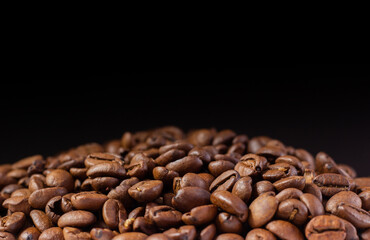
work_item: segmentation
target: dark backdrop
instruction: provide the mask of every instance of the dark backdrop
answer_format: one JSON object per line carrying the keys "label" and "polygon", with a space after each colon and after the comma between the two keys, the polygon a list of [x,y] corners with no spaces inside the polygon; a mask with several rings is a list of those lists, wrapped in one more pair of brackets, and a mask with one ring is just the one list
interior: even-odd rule
{"label": "dark backdrop", "polygon": [[15,82],[3,85],[1,98],[0,142],[1,146],[0,159],[2,163],[15,161],[26,156],[39,153],[47,155],[87,142],[97,141],[101,143],[110,139],[120,138],[124,131],[133,131],[171,124],[187,129],[203,127],[230,128],[250,136],[267,135],[281,140],[288,145],[305,148],[315,154],[319,151],[326,151],[338,162],[351,164],[361,176],[369,176],[370,163],[370,102],[368,82],[369,76],[369,65],[364,64],[352,65],[310,65],[248,66],[244,68],[174,68],[170,67],[146,68],[129,67],[113,69],[90,69],[78,72],[63,71],[66,78],[49,74],[47,82],[39,83],[30,81],[24,85]]}

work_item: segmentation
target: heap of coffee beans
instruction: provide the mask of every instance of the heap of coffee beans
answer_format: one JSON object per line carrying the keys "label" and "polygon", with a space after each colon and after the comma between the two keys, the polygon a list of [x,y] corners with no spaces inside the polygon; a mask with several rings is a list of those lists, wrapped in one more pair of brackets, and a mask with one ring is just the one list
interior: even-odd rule
{"label": "heap of coffee beans", "polygon": [[326,153],[320,152],[314,157],[306,150],[285,145],[281,141],[264,136],[250,138],[246,135],[238,134],[231,130],[199,129],[185,133],[177,127],[167,127],[133,133],[125,132],[120,140],[114,140],[104,145],[93,143],[80,146],[47,158],[37,155],[22,159],[17,162],[0,166],[0,239],[40,240],[61,239],[165,240],[222,240],[325,239],[370,239],[370,177],[356,178],[356,172],[348,165],[338,164]]}

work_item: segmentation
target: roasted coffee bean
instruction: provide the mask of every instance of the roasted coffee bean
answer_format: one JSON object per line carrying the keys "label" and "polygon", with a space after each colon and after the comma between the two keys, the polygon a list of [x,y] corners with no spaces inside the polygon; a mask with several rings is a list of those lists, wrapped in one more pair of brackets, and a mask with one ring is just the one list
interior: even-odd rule
{"label": "roasted coffee bean", "polygon": [[244,178],[240,178],[234,185],[232,189],[232,194],[236,195],[238,197],[242,200],[247,203],[249,200],[251,196],[252,192],[252,179],[249,177],[242,177]]}
{"label": "roasted coffee bean", "polygon": [[240,177],[237,171],[233,170],[229,170],[224,172],[220,175],[214,180],[209,188],[210,191],[212,192],[220,190],[224,190],[231,191],[234,185],[239,179]]}
{"label": "roasted coffee bean", "polygon": [[342,202],[337,207],[335,214],[340,217],[347,220],[352,223],[355,227],[359,228],[363,228],[365,229],[370,227],[370,213],[366,211],[361,208]]}
{"label": "roasted coffee bean", "polygon": [[248,221],[249,225],[253,228],[257,228],[262,226],[269,222],[273,217],[275,215],[276,209],[277,211],[279,201],[276,197],[269,194],[263,194],[258,197],[250,204],[249,209],[249,214]]}
{"label": "roasted coffee bean", "polygon": [[81,210],[77,210],[75,211],[71,211],[64,214],[59,218],[58,222],[58,226],[62,228],[65,227],[76,227],[78,228],[91,226],[96,221],[96,217],[90,212]]}
{"label": "roasted coffee bean", "polygon": [[301,176],[290,176],[277,181],[273,183],[273,185],[278,192],[282,191],[283,189],[290,188],[296,188],[300,190],[303,190],[305,185],[305,178]]}
{"label": "roasted coffee bean", "polygon": [[344,224],[346,233],[346,238],[344,239],[349,240],[358,240],[359,238],[357,234],[357,231],[355,227],[351,223],[344,219],[341,219]]}
{"label": "roasted coffee bean", "polygon": [[116,162],[105,162],[95,165],[91,166],[86,173],[88,177],[92,178],[99,177],[111,177],[122,178],[126,176],[126,171],[124,167],[118,163]]}
{"label": "roasted coffee bean", "polygon": [[260,228],[256,228],[248,232],[247,236],[246,236],[245,240],[276,240],[276,238],[272,233],[267,230]]}
{"label": "roasted coffee bean", "polygon": [[319,175],[314,178],[313,183],[319,187],[323,195],[327,197],[330,197],[337,193],[341,191],[349,191],[349,188],[350,184],[347,178],[339,174],[329,173],[325,173]]}
{"label": "roasted coffee bean", "polygon": [[23,226],[26,220],[26,215],[22,212],[16,212],[12,214],[1,218],[0,221],[0,232],[4,231],[12,233],[17,233]]}
{"label": "roasted coffee bean", "polygon": [[180,189],[172,200],[172,203],[174,207],[178,210],[182,212],[189,212],[192,208],[203,205],[209,204],[210,200],[210,194],[208,191],[198,187],[186,187],[181,189]]}
{"label": "roasted coffee bean", "polygon": [[162,228],[167,229],[173,227],[179,226],[181,223],[182,214],[178,211],[177,212],[174,208],[167,206],[158,206],[151,208],[149,211],[149,218],[155,223],[158,228]]}
{"label": "roasted coffee bean", "polygon": [[211,202],[225,211],[238,217],[240,221],[244,222],[247,220],[248,216],[248,208],[246,204],[241,199],[229,192],[224,190],[213,192],[210,198]]}
{"label": "roasted coffee bean", "polygon": [[122,233],[114,237],[112,240],[145,240],[148,236],[146,234],[139,232],[129,232],[125,233]]}
{"label": "roasted coffee bean", "polygon": [[92,178],[91,185],[93,189],[93,190],[98,191],[105,193],[116,187],[120,182],[121,181],[117,178],[111,177],[97,177],[93,179]]}
{"label": "roasted coffee bean", "polygon": [[91,237],[90,233],[81,231],[80,229],[71,227],[66,227],[64,228],[63,229],[63,236],[65,240],[90,240],[91,238]]}
{"label": "roasted coffee bean", "polygon": [[257,136],[252,138],[251,138],[249,142],[248,143],[248,152],[255,153],[262,147],[266,145],[268,141],[269,141],[272,139],[266,136]]}
{"label": "roasted coffee bean", "polygon": [[95,165],[102,163],[117,162],[117,163],[121,162],[121,161],[120,157],[113,154],[105,153],[101,153],[98,152],[90,154],[85,158],[84,163],[87,169],[88,168]]}
{"label": "roasted coffee bean", "polygon": [[194,208],[189,212],[182,215],[182,220],[185,224],[190,225],[194,225],[198,226],[199,225],[203,225],[212,222],[215,218],[217,214],[217,206],[213,205],[202,205],[204,206],[199,206]]}
{"label": "roasted coffee bean", "polygon": [[70,192],[73,191],[74,187],[74,180],[71,174],[68,172],[62,169],[58,169],[51,171],[46,177],[46,185],[50,187],[65,187],[69,193]]}
{"label": "roasted coffee bean", "polygon": [[166,235],[162,233],[158,233],[150,235],[147,239],[146,237],[146,240],[171,240],[171,238]]}
{"label": "roasted coffee bean", "polygon": [[120,222],[124,222],[127,218],[127,214],[126,210],[121,202],[117,200],[113,199],[108,199],[104,204],[102,210],[102,215],[105,223],[108,227],[112,229],[116,229],[118,226]]}
{"label": "roasted coffee bean", "polygon": [[309,193],[315,195],[320,201],[321,203],[322,201],[322,194],[320,189],[316,184],[310,183],[306,183],[304,188],[303,191],[305,193]]}
{"label": "roasted coffee bean", "polygon": [[229,161],[223,160],[216,160],[218,161],[213,161],[208,164],[208,169],[211,174],[215,177],[219,176],[219,175],[228,170],[230,170],[234,168],[235,164]]}
{"label": "roasted coffee bean", "polygon": [[237,234],[233,233],[224,233],[219,235],[218,235],[215,240],[244,240],[244,238]]}
{"label": "roasted coffee bean", "polygon": [[302,225],[306,222],[308,215],[308,210],[305,204],[302,202],[296,199],[288,199],[281,202],[280,203],[276,212],[276,217],[291,222],[296,225]]}
{"label": "roasted coffee bean", "polygon": [[31,192],[33,192],[40,189],[44,188],[46,184],[46,180],[45,176],[44,176],[40,174],[36,174],[31,176],[29,182],[28,187]]}
{"label": "roasted coffee bean", "polygon": [[356,194],[350,191],[343,191],[345,192],[340,192],[332,196],[327,202],[325,208],[326,211],[331,213],[334,214],[337,210],[337,206],[338,208],[339,204],[344,203],[355,206],[359,208],[361,208],[362,203],[360,197]]}
{"label": "roasted coffee bean", "polygon": [[181,150],[187,153],[194,147],[193,145],[189,143],[183,142],[179,141],[181,142],[174,142],[176,143],[166,145],[159,148],[159,153],[162,154],[170,150],[175,149]]}
{"label": "roasted coffee bean", "polygon": [[42,211],[38,210],[33,210],[30,212],[30,216],[36,228],[41,232],[51,227],[52,227],[52,223],[48,216]]}
{"label": "roasted coffee bean", "polygon": [[31,191],[30,190],[25,188],[21,188],[21,189],[16,190],[13,192],[12,193],[10,197],[27,197],[27,198],[31,195]]}
{"label": "roasted coffee bean", "polygon": [[357,196],[359,196],[362,202],[362,208],[367,211],[370,211],[370,190],[362,192]]}
{"label": "roasted coffee bean", "polygon": [[148,235],[151,235],[157,232],[157,229],[153,222],[148,219],[149,218],[141,217],[137,217],[134,222],[133,225],[133,231],[136,232],[142,232]]}
{"label": "roasted coffee bean", "polygon": [[62,207],[62,198],[61,196],[58,196],[51,198],[46,205],[45,210],[45,212],[46,214],[53,223],[56,224],[60,217],[60,216],[64,214]]}
{"label": "roasted coffee bean", "polygon": [[161,154],[160,156],[155,159],[155,163],[161,166],[164,166],[168,164],[169,163],[182,158],[186,156],[186,155],[185,151],[177,149],[173,149],[171,150],[170,150]]}
{"label": "roasted coffee bean", "polygon": [[15,236],[13,234],[6,232],[0,232],[0,239],[3,240],[16,240]]}
{"label": "roasted coffee bean", "polygon": [[139,179],[135,177],[133,177],[122,181],[119,186],[118,186],[110,191],[107,196],[108,196],[108,198],[116,199],[122,202],[126,207],[126,205],[128,206],[132,204],[133,200],[130,196],[128,192],[128,189],[134,185],[139,182]]}
{"label": "roasted coffee bean", "polygon": [[211,224],[202,229],[199,235],[199,240],[213,240],[215,238],[217,231],[216,233],[216,228],[215,224]]}
{"label": "roasted coffee bean", "polygon": [[184,225],[186,226],[182,226],[178,229],[172,228],[164,232],[164,234],[168,236],[171,239],[183,239],[192,240],[196,240],[196,230],[194,226],[190,225]]}
{"label": "roasted coffee bean", "polygon": [[270,221],[266,226],[267,231],[268,230],[281,239],[292,239],[303,240],[304,238],[302,234],[298,228],[289,222],[281,220]]}
{"label": "roasted coffee bean", "polygon": [[241,158],[239,163],[235,166],[235,170],[243,177],[245,176],[249,176],[254,177],[260,174],[267,166],[267,162],[266,158],[255,154],[246,154]]}
{"label": "roasted coffee bean", "polygon": [[[18,237],[18,240],[35,240],[39,239],[40,234],[41,234],[39,230],[37,228],[33,227],[28,227],[30,228],[27,228],[20,233]],[[0,238],[1,240],[1,236]]]}
{"label": "roasted coffee bean", "polygon": [[191,173],[186,173],[181,179],[180,186],[181,188],[188,187],[198,187],[208,190],[208,185],[203,178],[198,175],[199,174]]}
{"label": "roasted coffee bean", "polygon": [[324,239],[335,239],[339,240],[340,239],[344,240],[346,236],[346,231],[344,223],[341,219],[335,216],[331,215],[320,215],[322,216],[317,216],[311,219],[309,223],[307,225],[305,229],[305,235],[309,240]]}
{"label": "roasted coffee bean", "polygon": [[288,199],[299,199],[300,197],[303,193],[302,191],[296,188],[286,188],[277,194],[276,197],[279,201],[280,202],[281,202]]}
{"label": "roasted coffee bean", "polygon": [[7,199],[3,202],[2,206],[7,209],[11,212],[22,212],[28,215],[30,211],[31,207],[28,201],[28,197],[25,197],[22,196],[18,197],[12,197]]}
{"label": "roasted coffee bean", "polygon": [[241,221],[235,216],[225,212],[219,213],[215,221],[217,228],[220,232],[227,233],[234,233],[241,234],[241,233],[243,229],[243,225]]}
{"label": "roasted coffee bean", "polygon": [[321,215],[324,215],[325,211],[323,206],[321,202],[315,195],[309,193],[305,193],[301,195],[300,195],[299,199],[305,204],[309,212],[309,216],[313,217]]}
{"label": "roasted coffee bean", "polygon": [[80,210],[96,211],[101,209],[103,205],[108,199],[106,195],[95,192],[82,192],[72,195],[71,200],[71,202],[74,208]]}
{"label": "roasted coffee bean", "polygon": [[91,238],[94,240],[109,240],[113,238],[113,237],[117,235],[112,231],[108,229],[100,228],[92,228],[90,232]]}
{"label": "roasted coffee bean", "polygon": [[280,157],[284,155],[286,155],[286,150],[283,148],[272,146],[263,146],[265,147],[261,147],[256,153],[258,155],[265,157],[268,161],[269,162],[274,162],[276,158]]}
{"label": "roasted coffee bean", "polygon": [[142,181],[137,183],[128,189],[128,192],[130,196],[134,199],[139,202],[150,202],[154,200],[159,197],[162,192],[163,188],[163,182],[159,180],[149,180],[147,181]]}
{"label": "roasted coffee bean", "polygon": [[171,186],[173,183],[173,179],[177,177],[179,177],[179,175],[177,172],[173,171],[161,166],[158,166],[153,169],[153,175],[154,179],[163,181],[164,187],[169,186]]}
{"label": "roasted coffee bean", "polygon": [[189,151],[188,155],[191,156],[196,156],[200,158],[203,162],[205,164],[209,164],[212,159],[212,158],[209,152],[203,148],[199,147],[195,147],[190,151]]}
{"label": "roasted coffee bean", "polygon": [[25,169],[32,165],[32,163],[38,160],[43,160],[43,157],[40,155],[36,155],[32,156],[25,158],[22,159],[13,164],[12,167],[14,169]]}
{"label": "roasted coffee bean", "polygon": [[257,197],[262,194],[266,192],[274,192],[275,190],[274,186],[271,182],[267,181],[258,181],[253,187],[252,194],[256,197]]}
{"label": "roasted coffee bean", "polygon": [[49,188],[45,188],[34,191],[30,196],[28,200],[31,207],[39,209],[44,209],[48,201],[52,198],[56,196],[62,196],[66,194],[68,192],[66,188],[62,187],[53,187]]}
{"label": "roasted coffee bean", "polygon": [[169,171],[170,170],[177,172],[181,176],[185,175],[187,173],[191,172],[196,173],[200,171],[202,166],[203,166],[203,163],[199,157],[195,156],[187,156],[183,158],[182,158],[167,164],[166,167]]}

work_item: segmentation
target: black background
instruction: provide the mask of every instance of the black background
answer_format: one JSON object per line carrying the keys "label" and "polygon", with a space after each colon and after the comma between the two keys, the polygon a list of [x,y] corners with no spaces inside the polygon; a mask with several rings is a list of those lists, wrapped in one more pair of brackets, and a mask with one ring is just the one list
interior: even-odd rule
{"label": "black background", "polygon": [[205,127],[230,128],[240,133],[245,133],[250,136],[267,135],[282,141],[287,145],[304,148],[315,154],[319,151],[325,151],[338,162],[350,164],[356,169],[360,176],[369,176],[370,160],[370,89],[367,85],[370,79],[369,64],[301,64],[293,65],[253,65],[242,68],[192,68],[164,67],[150,68],[130,66],[113,69],[85,69],[79,72],[61,71],[60,77],[49,73],[46,82],[29,81],[23,85],[15,81],[2,85],[0,125],[0,159],[2,163],[15,161],[26,156],[40,153],[46,156],[88,142],[96,141],[102,143],[110,139],[120,138],[124,131],[133,131],[171,124],[187,129]]}

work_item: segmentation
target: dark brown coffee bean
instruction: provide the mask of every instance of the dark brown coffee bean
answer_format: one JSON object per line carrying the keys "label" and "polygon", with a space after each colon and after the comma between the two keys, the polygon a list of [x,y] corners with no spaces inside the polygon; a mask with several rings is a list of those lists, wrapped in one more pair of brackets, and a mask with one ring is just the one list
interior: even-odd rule
{"label": "dark brown coffee bean", "polygon": [[286,150],[283,148],[272,146],[264,146],[266,147],[262,147],[255,153],[258,155],[265,157],[268,161],[269,162],[274,162],[276,158],[280,157],[284,155],[286,155]]}
{"label": "dark brown coffee bean", "polygon": [[106,195],[95,192],[79,192],[81,193],[74,194],[71,198],[71,202],[74,208],[79,210],[83,210],[96,211],[101,209],[103,205],[108,199]]}
{"label": "dark brown coffee bean", "polygon": [[102,215],[105,223],[108,227],[112,229],[116,229],[118,226],[120,222],[124,222],[127,218],[127,213],[122,203],[117,200],[113,199],[108,199],[104,204],[102,210]]}
{"label": "dark brown coffee bean", "polygon": [[170,150],[175,149],[181,150],[187,153],[194,147],[193,145],[189,143],[183,142],[180,141],[175,143],[166,145],[159,148],[159,153],[162,154]]}
{"label": "dark brown coffee bean", "polygon": [[184,225],[186,226],[182,226],[178,229],[172,228],[164,232],[164,234],[168,236],[171,239],[181,239],[192,240],[196,240],[196,237],[197,233],[195,227],[191,225]]}
{"label": "dark brown coffee bean", "polygon": [[15,169],[25,169],[32,165],[32,163],[38,160],[43,160],[43,157],[40,155],[36,155],[32,156],[25,158],[22,159],[13,164],[12,167]]}
{"label": "dark brown coffee bean", "polygon": [[256,197],[257,197],[262,194],[266,192],[270,192],[270,191],[274,192],[275,190],[275,189],[272,183],[268,181],[258,181],[253,187],[252,194]]}
{"label": "dark brown coffee bean", "polygon": [[130,196],[128,192],[128,189],[134,185],[139,182],[139,179],[135,177],[132,177],[132,178],[124,180],[120,183],[120,185],[110,191],[107,196],[108,196],[108,198],[116,199],[122,202],[125,206],[127,205],[128,207],[131,203],[132,205],[133,200]]}
{"label": "dark brown coffee bean", "polygon": [[86,173],[88,177],[92,178],[99,177],[111,177],[122,178],[126,176],[126,171],[124,167],[118,163],[116,162],[104,162],[106,163],[102,163],[95,165],[91,166]]}
{"label": "dark brown coffee bean", "polygon": [[140,216],[144,216],[145,210],[147,210],[143,208],[145,207],[138,207],[134,209],[129,213],[128,218],[136,218]]}
{"label": "dark brown coffee bean", "polygon": [[215,218],[217,214],[217,206],[213,205],[202,205],[204,206],[199,206],[194,208],[189,212],[182,215],[182,220],[185,224],[190,225],[195,225],[195,226],[207,224],[213,221]]}
{"label": "dark brown coffee bean", "polygon": [[80,229],[71,227],[65,227],[63,230],[63,236],[65,240],[91,240],[91,236],[90,233],[86,232],[82,232]]}
{"label": "dark brown coffee bean", "polygon": [[239,179],[240,177],[237,171],[233,170],[229,170],[224,172],[215,179],[212,183],[209,189],[212,192],[219,190],[228,190],[226,191],[232,190],[232,189],[234,185]]}
{"label": "dark brown coffee bean", "polygon": [[217,232],[215,224],[211,224],[207,226],[203,229],[201,231],[199,235],[199,240],[213,240],[215,237]]}
{"label": "dark brown coffee bean", "polygon": [[329,155],[324,152],[319,152],[316,156],[315,161],[316,171],[320,173],[339,173],[338,168],[338,167],[335,162]]}
{"label": "dark brown coffee bean", "polygon": [[223,233],[235,233],[239,234],[242,232],[243,228],[242,222],[235,216],[225,212],[221,212],[223,213],[218,214],[217,219],[216,217],[215,223],[217,227],[218,231],[222,232]]}
{"label": "dark brown coffee bean", "polygon": [[370,228],[361,233],[361,239],[366,240],[370,239]]}
{"label": "dark brown coffee bean", "polygon": [[245,240],[276,240],[276,238],[272,233],[267,230],[260,228],[255,228],[248,232],[247,236],[246,236]]}
{"label": "dark brown coffee bean", "polygon": [[44,209],[48,201],[52,198],[56,196],[62,196],[66,194],[68,192],[66,188],[62,187],[53,187],[49,188],[45,188],[34,191],[30,196],[28,200],[31,207],[39,209]]}
{"label": "dark brown coffee bean", "polygon": [[171,238],[170,238],[166,235],[162,233],[158,233],[151,235],[147,238],[145,239],[148,240],[171,240]]}
{"label": "dark brown coffee bean", "polygon": [[22,212],[28,215],[30,211],[31,206],[30,205],[28,202],[28,197],[24,197],[20,196],[22,197],[12,197],[7,199],[3,202],[2,206],[7,209],[11,212]]}
{"label": "dark brown coffee bean", "polygon": [[284,178],[273,183],[273,185],[278,192],[282,191],[283,189],[290,188],[296,188],[300,190],[303,190],[305,185],[305,178],[301,176],[293,176],[285,178]]}
{"label": "dark brown coffee bean", "polygon": [[304,238],[302,234],[297,227],[292,224],[289,222],[281,220],[270,221],[266,226],[267,230],[268,230],[281,239],[292,239],[303,240]]}
{"label": "dark brown coffee bean", "polygon": [[302,202],[296,199],[288,199],[281,202],[280,203],[276,212],[276,217],[291,222],[296,225],[302,225],[306,222],[308,215],[308,210],[305,204]]}
{"label": "dark brown coffee bean", "polygon": [[30,212],[30,216],[36,228],[41,232],[51,227],[52,227],[52,223],[48,216],[42,211],[38,210],[33,210]]}
{"label": "dark brown coffee bean", "polygon": [[203,161],[202,163],[201,159],[196,156],[186,156],[186,157],[179,159],[168,164],[166,166],[167,169],[177,172],[181,176],[185,175],[187,173],[191,172],[195,173],[199,172],[202,166],[203,166]]}
{"label": "dark brown coffee bean", "polygon": [[2,188],[1,192],[0,193],[1,195],[5,195],[9,197],[14,191],[19,189],[23,188],[23,186],[18,184],[9,184]]}
{"label": "dark brown coffee bean", "polygon": [[24,169],[16,169],[9,171],[6,175],[7,177],[16,179],[20,179],[27,176],[27,171]]}
{"label": "dark brown coffee bean", "polygon": [[133,225],[133,231],[136,232],[142,232],[148,235],[151,235],[157,232],[157,229],[153,222],[148,219],[149,218],[141,217],[137,217],[134,222]]}
{"label": "dark brown coffee bean", "polygon": [[186,156],[186,155],[185,151],[177,149],[172,149],[168,151],[163,153],[158,157],[155,159],[155,163],[161,166],[164,166],[168,164],[169,163],[182,158]]}
{"label": "dark brown coffee bean", "polygon": [[334,239],[338,240],[340,239],[344,240],[346,236],[346,232],[344,222],[339,218],[335,216],[331,215],[320,215],[322,216],[317,216],[311,219],[310,221],[307,225],[305,229],[305,235],[309,240],[324,239],[322,240],[330,239]]}
{"label": "dark brown coffee bean", "polygon": [[367,211],[370,211],[370,190],[362,192],[357,196],[359,196],[362,202],[362,208]]}
{"label": "dark brown coffee bean", "polygon": [[246,154],[240,159],[240,163],[239,163],[235,166],[235,170],[239,172],[239,173],[242,177],[247,176],[255,177],[256,176],[260,174],[267,166],[267,162],[266,158],[263,157],[255,154]]}
{"label": "dark brown coffee bean", "polygon": [[31,194],[31,191],[30,190],[25,188],[21,188],[21,189],[16,190],[12,193],[10,197],[24,197],[28,198]]}
{"label": "dark brown coffee bean", "polygon": [[358,240],[359,238],[357,234],[357,230],[356,229],[351,223],[344,219],[341,219],[344,224],[346,233],[346,238],[344,239],[349,240]]}
{"label": "dark brown coffee bean", "polygon": [[112,240],[144,240],[149,236],[145,234],[140,232],[128,232],[126,233],[122,233],[114,237]]}
{"label": "dark brown coffee bean", "polygon": [[237,156],[239,157],[232,156],[230,153],[229,155],[223,154],[216,154],[214,157],[214,158],[216,161],[219,160],[223,160],[231,162],[234,164],[236,164],[241,161],[238,159],[241,157]]}
{"label": "dark brown coffee bean", "polygon": [[181,189],[180,189],[172,200],[172,203],[174,207],[178,210],[182,212],[188,212],[193,208],[198,206],[205,205],[209,204],[210,200],[210,193],[207,191],[201,188],[197,187],[186,187]]}
{"label": "dark brown coffee bean", "polygon": [[218,161],[213,161],[209,163],[208,168],[209,172],[215,177],[219,176],[219,175],[228,170],[229,170],[233,169],[235,165],[232,162],[224,160],[216,160]]}
{"label": "dark brown coffee bean", "polygon": [[58,226],[62,228],[67,226],[72,227],[78,227],[76,228],[86,227],[90,226],[96,222],[96,217],[90,212],[85,211],[81,210],[77,210],[75,211],[71,211],[64,214],[59,218],[58,222]]}
{"label": "dark brown coffee bean", "polygon": [[274,196],[272,196],[268,194],[263,194],[255,199],[250,205],[249,208],[249,214],[248,221],[249,225],[253,228],[257,228],[262,226],[264,225],[272,219],[278,207],[278,199]]}
{"label": "dark brown coffee bean", "polygon": [[64,214],[62,207],[62,198],[61,196],[58,196],[51,198],[46,205],[45,210],[45,212],[46,214],[53,223],[56,224],[60,217],[60,216]]}
{"label": "dark brown coffee bean", "polygon": [[71,174],[68,172],[62,169],[58,169],[51,171],[46,177],[46,182],[47,186],[52,187],[65,187],[69,193],[70,192],[73,191],[74,187],[74,180]]}
{"label": "dark brown coffee bean", "polygon": [[199,147],[195,147],[190,151],[189,151],[188,155],[191,156],[196,156],[200,158],[203,162],[205,164],[209,164],[212,159],[212,158],[209,152],[203,148]]}
{"label": "dark brown coffee bean", "polygon": [[327,202],[325,208],[325,210],[333,214],[335,213],[339,204],[344,203],[355,206],[359,208],[361,208],[362,203],[360,197],[356,194],[354,192],[348,191],[342,191],[344,192],[340,192],[332,196]]}
{"label": "dark brown coffee bean", "polygon": [[215,134],[212,144],[213,145],[226,144],[226,145],[231,143],[234,137],[236,137],[236,133],[234,131],[228,129],[224,130],[223,130]]}
{"label": "dark brown coffee bean", "polygon": [[276,197],[279,201],[280,202],[281,202],[288,199],[299,199],[300,197],[303,193],[302,191],[296,188],[286,188],[277,194]]}
{"label": "dark brown coffee bean", "polygon": [[312,155],[307,151],[303,149],[295,149],[294,153],[294,157],[295,156],[301,160],[303,162],[307,162],[310,170],[311,169],[314,170],[315,168],[315,161]]}
{"label": "dark brown coffee bean", "polygon": [[357,187],[359,189],[367,187],[370,187],[370,177],[359,177],[361,178],[356,178],[354,179]]}
{"label": "dark brown coffee bean", "polygon": [[305,187],[303,190],[304,193],[309,193],[315,195],[320,201],[321,203],[322,201],[322,194],[320,188],[315,184],[311,183],[307,183],[306,182]]}
{"label": "dark brown coffee bean", "polygon": [[120,182],[121,181],[117,178],[111,177],[98,177],[93,179],[92,178],[91,185],[93,189],[93,190],[98,191],[105,193],[116,187]]}
{"label": "dark brown coffee bean", "polygon": [[321,215],[324,215],[325,211],[323,206],[321,202],[315,195],[308,193],[303,193],[299,198],[306,206],[309,212],[309,216],[313,217]]}
{"label": "dark brown coffee bean", "polygon": [[252,179],[249,177],[242,177],[244,178],[240,178],[234,185],[232,189],[232,194],[236,195],[238,197],[242,200],[247,203],[249,200],[251,196],[252,192]]}
{"label": "dark brown coffee bean", "polygon": [[4,231],[12,233],[17,233],[23,226],[26,220],[26,217],[24,213],[22,212],[16,212],[12,214],[1,218],[0,219],[0,232]]}
{"label": "dark brown coffee bean", "polygon": [[177,212],[174,208],[167,206],[158,206],[151,208],[149,211],[149,218],[155,223],[158,228],[162,228],[167,229],[173,227],[179,226],[181,223],[181,219],[182,215],[178,210]]}
{"label": "dark brown coffee bean", "polygon": [[231,214],[235,215],[243,222],[247,221],[248,215],[248,208],[246,204],[241,199],[229,192],[227,191],[221,190],[213,193],[212,192],[211,198],[211,202],[225,211]]}
{"label": "dark brown coffee bean", "polygon": [[134,199],[139,202],[150,202],[154,200],[159,197],[162,192],[163,188],[163,182],[159,180],[146,180],[148,181],[143,181],[139,182],[128,189],[128,192],[130,196]]}
{"label": "dark brown coffee bean", "polygon": [[244,238],[237,234],[233,233],[224,233],[219,235],[218,235],[215,240],[244,240]]}
{"label": "dark brown coffee bean", "polygon": [[359,228],[363,228],[365,229],[370,227],[370,213],[358,207],[341,202],[337,207],[336,215],[352,223],[355,227]]}
{"label": "dark brown coffee bean", "polygon": [[112,231],[108,229],[100,228],[92,228],[90,232],[91,238],[94,240],[109,240],[113,238],[113,237],[117,235]]}
{"label": "dark brown coffee bean", "polygon": [[120,157],[113,154],[96,152],[96,153],[89,154],[84,161],[84,165],[88,168],[95,165],[102,163],[104,163],[115,162],[120,163],[121,161]]}
{"label": "dark brown coffee bean", "polygon": [[347,178],[339,174],[329,173],[325,173],[319,175],[314,178],[313,183],[319,187],[323,195],[327,197],[330,197],[337,193],[341,191],[348,191],[350,186],[349,182]]}
{"label": "dark brown coffee bean", "polygon": [[[20,233],[18,237],[18,240],[35,240],[39,239],[40,233],[40,232],[37,228],[33,227],[28,227],[30,228],[27,228]],[[0,238],[1,240],[1,236]]]}
{"label": "dark brown coffee bean", "polygon": [[45,187],[46,183],[46,177],[40,174],[34,174],[36,175],[32,175],[30,178],[28,187],[31,192],[35,192],[33,191],[39,190]]}
{"label": "dark brown coffee bean", "polygon": [[0,232],[0,239],[3,240],[16,240],[15,236],[13,234],[6,232]]}
{"label": "dark brown coffee bean", "polygon": [[305,169],[304,168],[303,164],[301,163],[299,159],[293,156],[287,155],[279,157],[275,161],[275,163],[287,163],[293,166],[297,169],[299,175],[301,175],[303,174]]}
{"label": "dark brown coffee bean", "polygon": [[197,174],[193,173],[186,173],[181,179],[180,186],[181,188],[193,186],[194,187],[198,187],[202,188],[206,190],[208,190],[208,186],[204,179]]}

